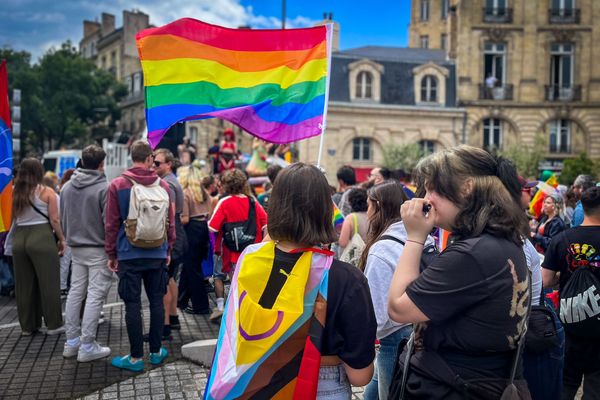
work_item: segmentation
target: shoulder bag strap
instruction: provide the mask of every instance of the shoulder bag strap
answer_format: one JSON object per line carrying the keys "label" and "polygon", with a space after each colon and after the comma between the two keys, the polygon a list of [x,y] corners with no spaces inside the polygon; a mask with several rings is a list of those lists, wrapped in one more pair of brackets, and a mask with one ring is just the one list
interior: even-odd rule
{"label": "shoulder bag strap", "polygon": [[413,352],[414,346],[415,334],[414,330],[413,330],[406,345],[407,352],[405,358],[404,363],[404,367],[402,375],[401,385],[399,397],[399,400],[403,400],[405,392],[410,366],[410,360]]}
{"label": "shoulder bag strap", "polygon": [[356,213],[353,213],[353,236],[357,234],[358,232],[358,218]]}
{"label": "shoulder bag strap", "polygon": [[35,211],[39,214],[43,216],[49,223],[50,221],[49,216],[44,213],[34,205],[32,201],[30,199],[29,203],[34,210]]}
{"label": "shoulder bag strap", "polygon": [[532,280],[530,271],[528,269],[528,278],[529,276],[528,286],[530,297],[530,304],[527,310],[525,321],[524,329],[519,339],[519,342],[515,354],[511,370],[509,385],[511,385],[514,383],[514,379],[516,375],[519,360],[520,360],[523,350],[526,335],[528,327],[529,318],[531,311],[532,289],[531,280]]}
{"label": "shoulder bag strap", "polygon": [[378,240],[378,241],[383,240],[391,240],[401,244],[401,245],[405,246],[405,242],[403,241],[402,240],[390,235],[382,235]]}

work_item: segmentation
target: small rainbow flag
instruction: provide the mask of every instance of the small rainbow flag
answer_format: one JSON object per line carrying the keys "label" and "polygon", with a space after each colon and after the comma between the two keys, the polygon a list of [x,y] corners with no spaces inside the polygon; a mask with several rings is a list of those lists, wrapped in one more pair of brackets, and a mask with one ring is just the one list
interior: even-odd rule
{"label": "small rainbow flag", "polygon": [[13,167],[12,146],[10,111],[8,97],[8,83],[6,65],[6,61],[2,60],[0,64],[0,233],[10,229],[11,222],[12,200],[12,171]]}
{"label": "small rainbow flag", "polygon": [[341,231],[341,229],[345,218],[335,203],[335,202],[332,201],[333,205],[333,214],[332,221],[335,229],[339,234]]}
{"label": "small rainbow flag", "polygon": [[538,190],[531,201],[529,207],[529,213],[537,218],[539,218],[542,212],[543,204],[546,197],[556,192],[556,187],[558,186],[558,182],[555,172],[544,182],[539,182],[537,186]]}
{"label": "small rainbow flag", "polygon": [[217,117],[234,123],[253,135],[270,142],[288,143],[322,134],[327,107],[328,89],[328,70],[330,65],[332,28],[330,24],[311,28],[280,30],[228,29],[185,17],[161,27],[142,30],[136,37],[144,77],[148,141],[155,147],[169,128],[177,122]]}

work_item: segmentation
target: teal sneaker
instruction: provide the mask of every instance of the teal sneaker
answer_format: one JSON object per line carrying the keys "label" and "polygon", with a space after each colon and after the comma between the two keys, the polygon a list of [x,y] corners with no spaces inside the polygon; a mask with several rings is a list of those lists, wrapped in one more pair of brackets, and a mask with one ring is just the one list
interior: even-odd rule
{"label": "teal sneaker", "polygon": [[135,372],[140,372],[144,370],[144,363],[142,359],[140,359],[136,362],[132,362],[130,354],[125,356],[112,358],[111,365],[118,368],[129,370]]}
{"label": "teal sneaker", "polygon": [[160,364],[167,358],[168,354],[167,348],[161,347],[160,351],[157,353],[150,353],[149,359],[151,364],[156,365]]}

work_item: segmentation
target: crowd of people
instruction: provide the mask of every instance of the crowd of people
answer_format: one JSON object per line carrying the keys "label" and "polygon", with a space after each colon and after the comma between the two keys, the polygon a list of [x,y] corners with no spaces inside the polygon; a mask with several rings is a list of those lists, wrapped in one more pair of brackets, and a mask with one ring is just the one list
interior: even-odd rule
{"label": "crowd of people", "polygon": [[[442,150],[422,159],[411,174],[375,167],[365,183],[357,183],[354,168],[345,165],[337,171],[338,188],[332,190],[321,168],[301,163],[265,168],[270,187],[258,197],[248,183],[248,173],[228,166],[237,152],[228,135],[219,156],[211,166],[221,173],[210,175],[199,161],[182,162],[167,149],[152,150],[143,140],[131,144],[132,167],[109,184],[103,174],[105,152],[94,144],[83,149],[80,165],[61,182],[44,183],[44,171],[38,159],[24,159],[15,180],[13,208],[14,222],[6,248],[13,258],[18,314],[23,336],[37,333],[45,322],[47,334],[66,334],[63,356],[86,362],[110,356],[111,350],[95,341],[98,324],[103,321],[102,305],[117,274],[119,295],[124,303],[130,353],[112,358],[112,366],[137,372],[144,370],[144,341],[149,342],[149,363],[161,364],[169,354],[163,344],[180,325],[178,312],[206,315],[221,327],[205,398],[291,398],[350,399],[352,386],[365,386],[364,399],[411,398],[495,398],[572,399],[583,384],[584,398],[600,398],[600,224],[600,190],[591,176],[581,175],[568,187],[542,185],[520,176],[512,162],[475,147],[463,146]],[[61,312],[61,257],[70,267],[70,286],[67,294],[64,324]],[[141,285],[149,298],[150,330],[143,335]],[[338,232],[332,222],[336,206],[345,217]],[[541,202],[540,215],[531,215],[531,202]],[[441,249],[442,237],[449,231],[451,237]],[[255,143],[257,157],[265,150]]]}

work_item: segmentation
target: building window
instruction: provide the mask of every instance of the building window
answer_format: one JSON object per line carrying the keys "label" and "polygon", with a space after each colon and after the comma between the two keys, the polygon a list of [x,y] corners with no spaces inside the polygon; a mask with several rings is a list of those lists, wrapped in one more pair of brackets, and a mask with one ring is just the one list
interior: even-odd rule
{"label": "building window", "polygon": [[446,19],[448,17],[449,7],[449,0],[441,0],[441,17],[442,19]]}
{"label": "building window", "polygon": [[372,90],[373,78],[371,73],[365,71],[361,71],[357,76],[356,85],[356,98],[363,99],[372,99]]}
{"label": "building window", "polygon": [[421,81],[421,102],[437,102],[437,79],[432,75],[426,75]]}
{"label": "building window", "polygon": [[116,57],[116,51],[112,51],[111,54],[111,67],[116,67],[116,62],[117,64]]}
{"label": "building window", "polygon": [[550,132],[549,149],[551,153],[570,153],[571,132],[570,125],[569,121],[565,119],[561,119],[550,122]]}
{"label": "building window", "polygon": [[483,136],[483,147],[488,150],[497,149],[502,149],[502,122],[498,119],[484,119]]}
{"label": "building window", "polygon": [[555,43],[551,45],[551,85],[563,88],[569,88],[572,86],[573,76],[573,45],[569,43]]}
{"label": "building window", "polygon": [[486,43],[484,50],[484,80],[487,88],[491,88],[504,85],[505,81],[506,51],[506,45],[501,43]]}
{"label": "building window", "polygon": [[133,94],[133,77],[131,76],[127,76],[125,80],[125,85],[126,85],[128,90],[128,94],[131,95]]}
{"label": "building window", "polygon": [[418,144],[423,153],[424,157],[435,152],[435,142],[430,140],[420,140]]}
{"label": "building window", "polygon": [[102,56],[101,59],[101,68],[104,70],[106,70],[106,56]]}
{"label": "building window", "polygon": [[198,143],[198,128],[196,127],[190,127],[190,143],[194,144]]}
{"label": "building window", "polygon": [[420,6],[420,17],[421,21],[428,21],[429,17],[429,0],[421,0]]}
{"label": "building window", "polygon": [[553,15],[567,17],[573,16],[575,7],[575,0],[552,0],[552,7]]}
{"label": "building window", "polygon": [[507,2],[507,0],[486,0],[486,14],[489,15],[502,16],[506,14]]}
{"label": "building window", "polygon": [[354,138],[353,141],[353,161],[366,161],[371,159],[371,140],[367,138]]}
{"label": "building window", "polygon": [[422,35],[424,36],[420,36],[420,47],[424,49],[430,48],[429,47],[429,40],[428,42],[429,37],[426,35]]}
{"label": "building window", "polygon": [[142,88],[142,84],[141,80],[142,80],[141,72],[138,72],[133,75],[133,93],[137,93],[141,91]]}
{"label": "building window", "polygon": [[447,50],[448,45],[447,40],[447,34],[443,34],[445,33],[441,34],[440,46],[442,50]]}

